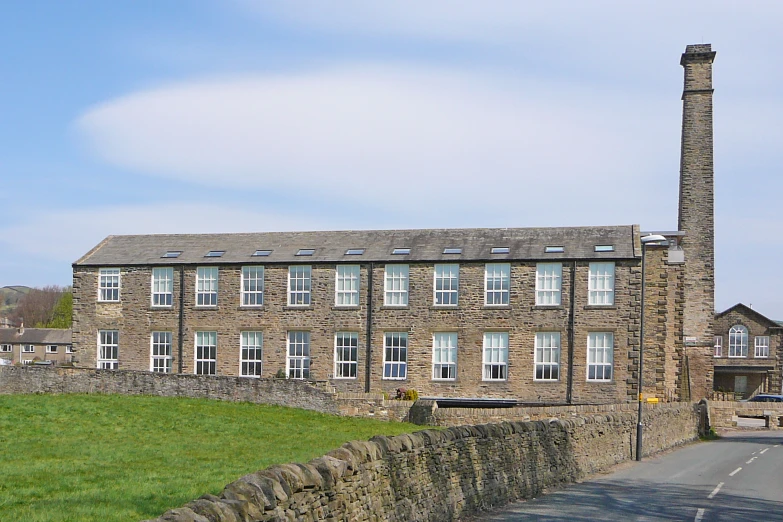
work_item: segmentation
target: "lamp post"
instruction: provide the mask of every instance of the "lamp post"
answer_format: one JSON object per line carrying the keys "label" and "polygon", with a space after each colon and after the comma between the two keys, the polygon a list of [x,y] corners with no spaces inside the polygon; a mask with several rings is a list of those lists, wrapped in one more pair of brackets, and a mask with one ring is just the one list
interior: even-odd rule
{"label": "lamp post", "polygon": [[646,246],[650,244],[658,245],[667,240],[664,236],[657,234],[651,234],[641,238],[642,252],[642,259],[641,264],[642,268],[641,295],[640,341],[639,365],[638,370],[638,416],[636,440],[636,460],[641,462],[642,456],[642,439],[643,425],[642,421],[643,399],[642,393],[643,381],[643,361],[644,339],[644,316],[645,294],[645,268]]}

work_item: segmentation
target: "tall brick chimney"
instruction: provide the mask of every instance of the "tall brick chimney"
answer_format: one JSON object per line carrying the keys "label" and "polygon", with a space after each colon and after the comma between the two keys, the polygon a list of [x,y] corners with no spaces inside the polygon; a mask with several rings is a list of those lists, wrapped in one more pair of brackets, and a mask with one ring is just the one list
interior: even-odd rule
{"label": "tall brick chimney", "polygon": [[683,109],[679,204],[679,230],[686,232],[680,243],[685,253],[684,280],[684,302],[683,333],[686,350],[689,355],[692,390],[692,396],[695,400],[712,389],[712,368],[710,351],[713,344],[714,297],[714,185],[713,148],[713,103],[712,64],[716,54],[709,44],[687,45],[681,61],[684,71]]}

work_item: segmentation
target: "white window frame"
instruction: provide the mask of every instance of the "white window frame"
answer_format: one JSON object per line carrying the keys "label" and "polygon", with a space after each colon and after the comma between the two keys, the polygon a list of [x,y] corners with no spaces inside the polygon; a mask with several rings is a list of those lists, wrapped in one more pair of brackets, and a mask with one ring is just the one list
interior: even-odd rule
{"label": "white window frame", "polygon": [[71,354],[75,353],[72,345],[68,344],[70,345],[66,345],[65,352],[67,354]]}
{"label": "white window frame", "polygon": [[716,357],[722,357],[722,343],[723,337],[721,336],[714,336],[714,347],[713,356]]}
{"label": "white window frame", "polygon": [[408,332],[384,332],[384,339],[383,362],[383,380],[405,380],[407,376]]}
{"label": "white window frame", "polygon": [[589,332],[587,338],[587,367],[586,380],[589,382],[611,382],[614,374],[613,365],[614,333],[610,332]]}
{"label": "white window frame", "polygon": [[755,336],[754,341],[754,358],[769,358],[770,336]]}
{"label": "white window frame", "polygon": [[97,369],[111,369],[116,370],[119,366],[119,330],[99,330],[97,333]]}
{"label": "white window frame", "polygon": [[510,302],[510,263],[486,263],[485,268],[484,286],[485,292],[485,306],[508,306]]}
{"label": "white window frame", "polygon": [[508,332],[485,332],[483,336],[482,361],[482,381],[504,381],[508,380],[508,364],[509,336]]}
{"label": "white window frame", "polygon": [[47,345],[46,348],[45,353],[50,354],[57,354],[58,352],[58,345]]}
{"label": "white window frame", "polygon": [[561,335],[560,332],[548,331],[550,332],[536,332],[535,337],[534,346],[535,350],[534,357],[534,381],[558,381],[560,376]]}
{"label": "white window frame", "polygon": [[351,264],[353,265],[336,265],[335,272],[335,306],[342,307],[355,307],[359,305],[360,279],[360,265]]}
{"label": "white window frame", "polygon": [[590,262],[589,267],[588,292],[588,304],[598,306],[609,306],[614,305],[615,271],[615,262]]}
{"label": "white window frame", "polygon": [[264,279],[265,273],[263,265],[249,265],[241,267],[241,279],[240,306],[245,307],[259,307],[263,306],[264,300]]}
{"label": "white window frame", "polygon": [[151,273],[151,307],[168,308],[173,307],[173,267],[153,267]]}
{"label": "white window frame", "polygon": [[194,374],[199,375],[217,375],[217,331],[196,331],[194,338]]}
{"label": "white window frame", "polygon": [[120,268],[100,268],[98,275],[98,302],[120,302],[121,280],[121,273]]}
{"label": "white window frame", "polygon": [[172,332],[168,331],[152,331],[150,334],[150,371],[157,373],[172,373],[173,350]]}
{"label": "white window frame", "polygon": [[747,358],[748,352],[748,329],[744,325],[738,324],[731,327],[729,331],[729,347],[728,358]]}
{"label": "white window frame", "polygon": [[562,268],[562,263],[537,263],[536,268],[536,294],[535,301],[537,306],[557,306],[561,305]]}
{"label": "white window frame", "polygon": [[263,331],[240,331],[240,348],[239,375],[242,377],[261,378],[263,367]]}
{"label": "white window frame", "polygon": [[219,267],[197,267],[196,274],[196,307],[217,307]]}
{"label": "white window frame", "polygon": [[458,332],[437,332],[433,334],[432,361],[432,376],[433,380],[444,381],[452,381],[456,380],[457,374]]}
{"label": "white window frame", "polygon": [[358,376],[358,332],[336,332],[335,337],[334,366],[334,370],[333,379],[356,379]]}
{"label": "white window frame", "polygon": [[35,345],[31,344],[23,344],[22,347],[22,353],[35,353]]}
{"label": "white window frame", "polygon": [[403,307],[408,306],[409,300],[409,264],[385,264],[384,285],[384,306],[395,307]]}
{"label": "white window frame", "polygon": [[290,379],[304,380],[310,378],[311,352],[310,331],[305,331],[293,330],[287,332],[286,376]]}
{"label": "white window frame", "polygon": [[311,305],[312,266],[308,265],[290,265],[288,273],[288,306],[307,307]]}
{"label": "white window frame", "polygon": [[12,352],[12,345],[10,344],[0,344],[0,352],[5,353]]}
{"label": "white window frame", "polygon": [[433,298],[433,306],[439,306],[450,307],[458,306],[459,290],[459,264],[434,264],[434,271]]}

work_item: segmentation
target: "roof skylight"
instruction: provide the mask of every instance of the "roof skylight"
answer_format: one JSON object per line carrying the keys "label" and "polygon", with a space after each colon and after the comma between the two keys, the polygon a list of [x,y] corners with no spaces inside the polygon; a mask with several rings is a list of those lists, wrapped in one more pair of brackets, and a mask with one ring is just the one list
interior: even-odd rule
{"label": "roof skylight", "polygon": [[296,254],[298,256],[311,256],[314,254],[315,250],[313,249],[299,249]]}
{"label": "roof skylight", "polygon": [[207,257],[222,257],[225,253],[225,251],[219,250],[212,250],[214,251],[210,251],[204,256]]}
{"label": "roof skylight", "polygon": [[412,252],[410,248],[394,248],[392,252],[393,255],[408,255]]}
{"label": "roof skylight", "polygon": [[182,251],[168,251],[162,256],[160,257],[164,258],[177,258],[181,255]]}
{"label": "roof skylight", "polygon": [[362,248],[355,248],[353,249],[348,249],[345,253],[345,255],[363,255],[366,249]]}
{"label": "roof skylight", "polygon": [[444,248],[443,253],[444,254],[461,254],[462,252],[462,248]]}
{"label": "roof skylight", "polygon": [[564,247],[562,246],[546,246],[545,249],[545,253],[563,253],[564,251]]}
{"label": "roof skylight", "polygon": [[614,246],[612,245],[597,245],[593,248],[595,252],[613,252],[614,250]]}
{"label": "roof skylight", "polygon": [[491,254],[509,254],[510,252],[510,248],[508,247],[493,247],[491,250]]}
{"label": "roof skylight", "polygon": [[269,256],[272,252],[272,250],[257,250],[251,255],[254,256],[259,256],[264,257]]}

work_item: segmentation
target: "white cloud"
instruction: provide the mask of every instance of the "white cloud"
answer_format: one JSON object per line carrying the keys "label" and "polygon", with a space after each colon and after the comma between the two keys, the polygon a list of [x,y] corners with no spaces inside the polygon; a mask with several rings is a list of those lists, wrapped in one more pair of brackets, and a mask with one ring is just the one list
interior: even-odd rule
{"label": "white cloud", "polygon": [[[619,214],[589,200],[606,198],[607,186],[629,187],[642,185],[664,169],[677,169],[678,100],[649,100],[641,106],[633,97],[565,84],[544,83],[516,77],[484,76],[440,69],[356,66],[286,75],[261,75],[183,83],[132,94],[92,108],[79,118],[76,126],[95,154],[117,167],[202,184],[236,188],[283,189],[295,203],[298,193],[333,200],[370,202],[382,211],[396,213],[445,211],[456,215],[458,208],[478,207],[477,212],[486,212],[488,207],[506,218],[515,216],[528,224],[555,224],[549,215],[553,207],[581,207],[582,215],[571,223],[597,222],[616,221]],[[671,136],[664,151],[650,146],[664,133]],[[636,206],[620,197],[617,205],[630,211]]]}

